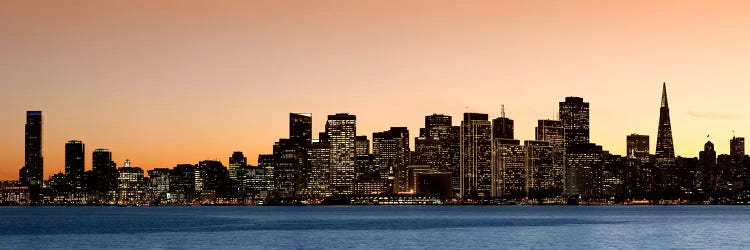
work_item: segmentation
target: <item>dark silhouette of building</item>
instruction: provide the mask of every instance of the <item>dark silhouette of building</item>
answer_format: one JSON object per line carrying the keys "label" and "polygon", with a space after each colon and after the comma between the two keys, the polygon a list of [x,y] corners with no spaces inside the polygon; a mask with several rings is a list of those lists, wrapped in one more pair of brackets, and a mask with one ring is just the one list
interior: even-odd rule
{"label": "dark silhouette of building", "polygon": [[289,113],[289,139],[294,141],[301,145],[306,145],[311,143],[312,137],[312,115],[308,113]]}
{"label": "dark silhouette of building", "polygon": [[704,150],[699,153],[699,158],[701,171],[703,174],[702,183],[704,187],[709,188],[714,188],[718,186],[720,179],[721,174],[717,166],[717,155],[712,142],[709,141],[704,144]]}
{"label": "dark silhouette of building", "polygon": [[117,188],[117,174],[116,165],[112,160],[112,153],[107,149],[95,149],[92,155],[92,168],[95,180],[95,191],[101,199],[111,200],[112,199]]}
{"label": "dark silhouette of building", "polygon": [[488,198],[491,194],[492,166],[492,127],[487,114],[475,113],[465,113],[461,124],[460,135],[460,197],[464,199],[477,198]]}
{"label": "dark silhouette of building", "polygon": [[658,186],[663,190],[672,190],[677,189],[678,176],[675,175],[675,158],[669,110],[666,88],[666,84],[664,82],[661,101],[659,122],[655,153],[658,182]]}
{"label": "dark silhouette of building", "polygon": [[733,137],[730,141],[730,155],[735,156],[745,156],[745,145],[744,138],[742,137]]}
{"label": "dark silhouette of building", "polygon": [[562,176],[557,176],[557,173],[554,148],[549,141],[524,140],[526,176],[525,195],[531,198],[542,198],[555,197],[561,195],[564,188],[560,183]]}
{"label": "dark silhouette of building", "polygon": [[[44,165],[42,153],[42,111],[26,111],[25,138],[25,165],[19,170],[20,184],[30,186],[33,190],[41,186],[43,179],[43,165]],[[34,191],[32,191],[32,196],[34,196]]]}
{"label": "dark silhouette of building", "polygon": [[647,135],[631,134],[626,137],[627,156],[642,159],[647,159],[649,156],[650,145],[649,142],[649,136]]}
{"label": "dark silhouette of building", "polygon": [[514,139],[514,121],[506,117],[505,114],[504,105],[501,108],[501,117],[492,120],[492,129],[493,139]]}
{"label": "dark silhouette of building", "polygon": [[381,178],[386,175],[389,180],[393,180],[393,190],[395,193],[408,192],[408,171],[407,167],[409,163],[410,150],[409,141],[409,130],[405,127],[392,127],[386,131],[373,133],[373,156],[374,162],[378,167]]}
{"label": "dark silhouette of building", "polygon": [[566,158],[567,165],[566,174],[566,191],[570,194],[579,194],[585,199],[596,199],[602,196],[601,184],[602,184],[603,157],[605,153],[600,146],[589,143],[575,145],[568,148],[568,152]]}
{"label": "dark silhouette of building", "polygon": [[85,145],[81,141],[75,140],[70,140],[65,145],[65,174],[70,185],[77,189],[83,189],[83,184],[85,160]]}
{"label": "dark silhouette of building", "polygon": [[175,166],[169,175],[169,187],[172,203],[179,204],[192,203],[195,198],[196,190],[195,179],[196,181],[196,166],[191,164],[180,164]]}
{"label": "dark silhouette of building", "polygon": [[199,161],[198,166],[202,183],[201,188],[201,193],[202,199],[207,200],[232,197],[234,194],[232,187],[227,168],[219,161],[209,160]]}

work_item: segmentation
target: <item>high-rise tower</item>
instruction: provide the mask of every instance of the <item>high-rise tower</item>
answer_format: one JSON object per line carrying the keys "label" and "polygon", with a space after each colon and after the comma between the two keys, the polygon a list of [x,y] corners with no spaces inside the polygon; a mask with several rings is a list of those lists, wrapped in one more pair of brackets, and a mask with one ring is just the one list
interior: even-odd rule
{"label": "high-rise tower", "polygon": [[661,102],[659,124],[657,138],[655,155],[657,159],[672,159],[675,157],[674,152],[673,140],[672,135],[670,118],[669,111],[666,88],[666,83],[664,83],[663,88]]}
{"label": "high-rise tower", "polygon": [[20,181],[23,185],[30,185],[36,187],[41,186],[43,179],[43,168],[42,145],[42,111],[27,111],[25,129],[25,166],[19,171]]}

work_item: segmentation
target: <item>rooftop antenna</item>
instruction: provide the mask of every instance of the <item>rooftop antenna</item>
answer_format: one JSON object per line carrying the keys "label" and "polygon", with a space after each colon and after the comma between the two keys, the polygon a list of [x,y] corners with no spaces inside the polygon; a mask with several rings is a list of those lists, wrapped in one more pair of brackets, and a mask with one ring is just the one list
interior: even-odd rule
{"label": "rooftop antenna", "polygon": [[735,130],[732,130],[733,139],[737,138],[735,136]]}
{"label": "rooftop antenna", "polygon": [[504,118],[506,117],[505,114],[504,106],[505,105],[501,104],[501,117]]}

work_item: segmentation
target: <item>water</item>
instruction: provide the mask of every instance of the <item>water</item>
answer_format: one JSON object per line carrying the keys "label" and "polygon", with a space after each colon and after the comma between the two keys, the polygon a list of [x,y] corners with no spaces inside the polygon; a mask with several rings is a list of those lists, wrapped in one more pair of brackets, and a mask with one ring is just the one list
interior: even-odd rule
{"label": "water", "polygon": [[473,249],[480,248],[503,249],[515,248],[588,249],[615,248],[619,249],[712,248],[740,249],[750,247],[750,207],[742,206],[606,206],[600,207],[528,206],[343,206],[309,207],[36,207],[0,207],[0,249],[90,249],[113,248],[136,249],[160,248],[241,249],[333,249],[337,248],[422,249]]}

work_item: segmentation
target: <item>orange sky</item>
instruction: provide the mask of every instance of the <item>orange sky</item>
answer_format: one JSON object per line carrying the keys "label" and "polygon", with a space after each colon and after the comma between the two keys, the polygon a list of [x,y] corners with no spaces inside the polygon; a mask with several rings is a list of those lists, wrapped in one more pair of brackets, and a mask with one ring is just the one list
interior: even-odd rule
{"label": "orange sky", "polygon": [[322,130],[326,114],[349,112],[358,115],[358,134],[368,135],[395,126],[407,126],[415,137],[425,115],[436,113],[452,114],[456,125],[465,110],[498,116],[500,104],[505,104],[507,116],[515,120],[517,139],[533,139],[536,119],[552,117],[564,96],[581,96],[591,103],[591,139],[614,153],[624,154],[625,136],[634,132],[651,135],[652,153],[656,137],[661,81],[668,84],[676,152],[682,156],[696,156],[709,133],[720,154],[728,152],[728,141],[734,129],[738,136],[749,136],[746,104],[750,78],[750,1],[255,1],[61,1],[5,0],[0,8],[0,136],[0,179],[16,179],[22,163],[25,110],[44,110],[45,177],[63,169],[64,142],[74,138],[86,142],[88,170],[93,148],[110,148],[119,166],[126,158],[146,169],[210,159],[226,160],[234,150],[244,151],[253,164],[260,153],[270,153],[274,141],[286,135],[288,112],[312,112],[315,132]]}

